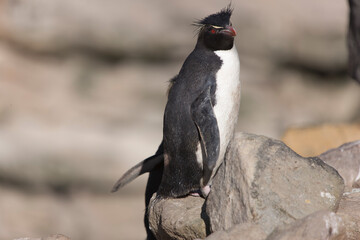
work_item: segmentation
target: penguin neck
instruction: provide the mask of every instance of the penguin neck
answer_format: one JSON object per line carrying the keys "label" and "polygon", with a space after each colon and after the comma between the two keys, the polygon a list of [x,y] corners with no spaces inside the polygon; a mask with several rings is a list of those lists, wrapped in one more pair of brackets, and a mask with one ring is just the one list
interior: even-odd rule
{"label": "penguin neck", "polygon": [[212,38],[206,37],[204,33],[202,32],[201,32],[198,37],[196,48],[202,49],[206,49],[213,52],[221,50],[231,50],[234,46],[234,38],[230,38],[230,39],[225,37],[219,38],[220,37],[214,38],[216,37]]}
{"label": "penguin neck", "polygon": [[215,54],[220,57],[221,60],[226,61],[233,61],[238,62],[239,60],[238,53],[235,44],[234,44],[231,49],[225,50],[218,50],[214,51]]}

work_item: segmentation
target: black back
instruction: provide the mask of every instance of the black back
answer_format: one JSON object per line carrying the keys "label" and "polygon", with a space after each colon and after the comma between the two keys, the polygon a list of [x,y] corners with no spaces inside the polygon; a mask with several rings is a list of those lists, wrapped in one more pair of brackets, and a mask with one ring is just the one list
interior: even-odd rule
{"label": "black back", "polygon": [[[157,192],[159,186],[161,182],[163,171],[163,162],[162,162],[154,169],[149,173],[145,194],[145,205],[146,207],[144,217],[144,223],[147,234],[147,236],[146,240],[156,240],[156,238],[152,232],[149,227],[148,213],[149,209],[148,208],[150,201],[151,198],[154,193]],[[163,142],[162,142],[159,147],[155,155],[162,154],[163,154]]]}
{"label": "black back", "polygon": [[210,93],[213,106],[216,104],[215,94],[216,90],[216,75],[222,64],[222,60],[213,52],[216,50],[227,50],[232,48],[234,40],[233,35],[229,35],[228,29],[232,10],[228,7],[195,23],[199,28],[199,34],[197,43],[195,48],[185,61],[178,75],[174,81],[168,95],[168,101],[165,109],[164,118],[163,138],[164,142],[164,171],[160,186],[157,193],[161,197],[178,197],[186,195],[200,188],[200,180],[203,175],[203,170],[196,161],[196,152],[200,139],[199,133],[191,115],[191,105],[207,87],[211,87]]}
{"label": "black back", "polygon": [[187,195],[190,191],[199,189],[199,185],[202,174],[202,170],[199,166],[196,160],[196,150],[199,143],[199,134],[191,116],[191,105],[200,94],[204,87],[209,84],[216,89],[215,75],[221,65],[221,59],[210,50],[198,45],[186,60],[175,82],[170,90],[164,116],[164,171],[162,181],[157,194],[164,197],[177,197]]}

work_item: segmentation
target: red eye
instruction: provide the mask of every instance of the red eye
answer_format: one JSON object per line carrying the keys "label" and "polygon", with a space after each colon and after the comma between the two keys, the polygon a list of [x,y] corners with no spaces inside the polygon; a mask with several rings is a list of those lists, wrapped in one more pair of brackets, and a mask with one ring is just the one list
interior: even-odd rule
{"label": "red eye", "polygon": [[216,32],[215,29],[212,29],[211,32],[213,34],[217,33]]}

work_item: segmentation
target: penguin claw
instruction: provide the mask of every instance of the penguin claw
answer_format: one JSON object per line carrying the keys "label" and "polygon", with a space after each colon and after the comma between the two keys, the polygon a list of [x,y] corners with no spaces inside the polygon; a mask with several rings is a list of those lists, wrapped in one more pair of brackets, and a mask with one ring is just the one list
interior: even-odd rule
{"label": "penguin claw", "polygon": [[202,188],[201,189],[202,196],[205,198],[209,195],[211,188],[209,185],[207,185]]}
{"label": "penguin claw", "polygon": [[209,185],[205,185],[207,186],[201,188],[201,189],[194,191],[190,192],[189,195],[192,196],[197,197],[201,197],[206,198],[210,192],[211,188]]}
{"label": "penguin claw", "polygon": [[199,191],[194,191],[196,192],[190,192],[190,194],[188,195],[196,197],[200,197],[200,195]]}

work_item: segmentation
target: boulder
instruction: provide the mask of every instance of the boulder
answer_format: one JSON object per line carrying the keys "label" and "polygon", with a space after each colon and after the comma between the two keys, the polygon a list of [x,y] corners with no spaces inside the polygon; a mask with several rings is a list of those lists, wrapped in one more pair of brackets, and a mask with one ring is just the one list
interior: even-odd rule
{"label": "boulder", "polygon": [[213,182],[212,189],[206,201],[206,211],[209,217],[211,232],[228,229],[237,224],[251,221],[259,224],[266,233],[271,233],[275,227],[300,219],[316,211],[324,209],[336,212],[344,187],[343,180],[336,170],[328,165],[318,158],[307,158],[301,157],[280,141],[265,137],[246,133],[237,134],[228,151],[224,164],[220,168]]}
{"label": "boulder", "polygon": [[226,240],[262,240],[266,238],[266,233],[262,230],[260,226],[252,223],[246,223],[242,224],[239,224],[234,226],[228,230],[226,231],[218,231],[212,234],[205,239],[207,240],[219,240],[217,239]]}
{"label": "boulder", "polygon": [[325,162],[336,169],[343,178],[345,183],[345,187],[349,190],[353,188],[360,187],[360,140],[351,142],[344,144],[337,148],[331,149],[318,156]]}
{"label": "boulder", "polygon": [[340,202],[340,205],[337,213],[326,211],[319,211],[309,215],[290,224],[280,226],[273,231],[265,240],[320,240],[324,239],[333,240],[355,240],[360,239],[360,193],[359,189],[354,189],[350,192],[346,192]]}
{"label": "boulder", "polygon": [[326,239],[329,240],[335,240],[346,239],[346,230],[344,222],[341,217],[337,216],[334,212],[326,211],[319,211],[305,217],[294,222],[278,228],[265,239],[268,240],[320,240]]}
{"label": "boulder", "polygon": [[199,197],[189,196],[184,198],[170,199],[162,199],[156,198],[156,192],[150,201],[149,212],[149,220],[150,228],[158,240],[170,239],[193,239],[200,238],[202,239],[206,237],[206,231],[205,222],[206,218],[205,213],[202,209],[204,199]]}
{"label": "boulder", "polygon": [[249,239],[264,238],[278,226],[293,222],[317,211],[321,210],[336,211],[344,188],[343,180],[336,170],[326,164],[318,158],[302,158],[280,141],[265,137],[246,133],[238,133],[230,145],[224,162],[219,169],[213,181],[211,192],[204,203],[204,199],[191,196],[177,199],[157,199],[155,194],[151,201],[149,213],[150,226],[158,239],[190,239],[203,238],[208,234],[215,232],[209,239],[219,238],[224,239],[231,239],[239,232],[247,232]]}
{"label": "boulder", "polygon": [[69,240],[71,239],[61,234],[57,234],[55,235],[50,236],[46,238],[44,239],[46,240]]}
{"label": "boulder", "polygon": [[353,189],[349,192],[345,192],[343,197],[341,200],[337,214],[339,216],[343,219],[345,223],[346,233],[347,240],[355,240],[360,239],[360,189]]}
{"label": "boulder", "polygon": [[29,237],[14,239],[15,240],[69,240],[71,239],[61,234],[55,234],[57,235],[52,235],[45,238],[27,238]]}

